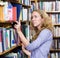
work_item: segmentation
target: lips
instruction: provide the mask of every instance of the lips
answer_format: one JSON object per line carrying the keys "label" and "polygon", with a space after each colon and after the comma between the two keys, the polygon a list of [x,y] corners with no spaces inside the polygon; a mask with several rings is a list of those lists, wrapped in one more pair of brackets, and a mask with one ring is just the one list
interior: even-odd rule
{"label": "lips", "polygon": [[34,23],[36,23],[36,21],[31,22]]}

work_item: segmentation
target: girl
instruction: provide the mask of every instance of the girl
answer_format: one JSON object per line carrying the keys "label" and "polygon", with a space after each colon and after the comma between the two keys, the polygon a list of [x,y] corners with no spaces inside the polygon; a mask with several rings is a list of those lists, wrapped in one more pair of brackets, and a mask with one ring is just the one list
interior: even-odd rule
{"label": "girl", "polygon": [[17,32],[19,36],[21,41],[22,41],[23,45],[22,44],[22,49],[26,54],[30,56],[30,58],[48,58],[49,51],[52,43],[53,37],[52,30],[53,28],[51,19],[48,15],[47,13],[42,10],[34,10],[31,15],[31,24],[32,28],[35,32],[35,34],[32,39],[34,40],[30,43],[25,37],[20,29],[21,24],[19,23],[21,22],[17,22],[17,24],[13,26],[15,27]]}

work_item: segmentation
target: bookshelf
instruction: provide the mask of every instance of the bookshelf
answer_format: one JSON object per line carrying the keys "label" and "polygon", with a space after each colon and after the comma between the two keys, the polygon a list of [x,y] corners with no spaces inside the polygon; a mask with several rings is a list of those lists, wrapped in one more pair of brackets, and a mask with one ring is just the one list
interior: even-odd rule
{"label": "bookshelf", "polygon": [[[31,7],[32,11],[36,8],[37,9],[41,9],[45,11],[46,11],[46,13],[50,14],[48,15],[52,18],[52,22],[54,27],[53,33],[54,31],[53,35],[54,34],[52,46],[53,46],[50,51],[50,54],[48,58],[60,58],[60,34],[59,36],[60,32],[59,29],[60,31],[60,22],[59,24],[60,20],[60,16],[58,15],[60,15],[60,11],[59,7],[60,3],[59,5],[60,1],[54,0],[38,0],[34,1],[36,0],[31,0],[32,8]],[[50,15],[51,15],[52,16],[50,16]],[[55,17],[55,18],[54,19],[54,17]]]}
{"label": "bookshelf", "polygon": [[[29,27],[28,26],[29,26],[29,20],[28,19],[29,19],[29,10],[32,7],[30,6],[30,0],[26,0],[24,3],[23,2],[21,2],[19,0],[17,2],[12,0],[2,0],[3,2],[0,2],[0,10],[2,8],[2,10],[0,12],[2,11],[2,15],[0,17],[3,16],[0,20],[0,28],[1,30],[0,30],[0,35],[2,35],[3,38],[3,35],[1,34],[1,32],[3,32],[4,33],[4,32],[8,34],[6,34],[6,36],[5,36],[5,33],[4,36],[6,37],[6,36],[9,36],[10,35],[11,37],[10,37],[11,38],[10,41],[11,41],[9,44],[10,44],[11,47],[10,47],[6,49],[7,45],[9,46],[7,42],[7,45],[4,45],[4,44],[6,44],[6,42],[3,43],[3,47],[1,46],[3,49],[2,49],[3,51],[0,52],[0,56],[5,56],[6,54],[8,54],[14,51],[14,49],[18,49],[18,47],[21,47],[21,44],[19,38],[17,34],[15,34],[16,33],[15,30],[13,29],[12,24],[10,24],[17,20],[17,21],[20,21],[22,23],[22,26],[24,24],[27,25],[26,30],[28,30]],[[8,16],[12,15],[13,14],[14,16],[11,16],[10,19],[12,18],[12,20],[10,21]],[[9,10],[11,13],[9,13],[9,15],[8,14],[7,11],[8,9],[7,8],[9,6]],[[1,39],[1,36],[0,36],[0,40],[1,42],[0,42],[2,46],[2,41],[3,41],[3,39]],[[23,18],[23,14],[25,14],[26,18],[25,17]],[[23,58],[26,57],[24,55],[19,57],[23,57]],[[7,5],[5,5],[5,2],[7,2]],[[6,17],[8,17],[7,19],[4,17],[6,15]],[[11,42],[13,41],[13,44],[11,45]],[[4,21],[1,21],[1,20],[3,18]],[[26,1],[28,1],[29,3],[26,3]],[[6,11],[6,13],[4,13],[3,11]],[[13,10],[13,8],[12,7],[16,8]],[[13,40],[17,40],[17,41],[13,41]],[[19,51],[18,53],[20,53],[20,50]],[[6,9],[4,9],[4,6]],[[21,55],[23,52],[21,52]],[[9,5],[9,3],[11,4]],[[11,10],[10,8],[12,8]],[[14,13],[13,11],[15,11]],[[15,19],[14,21],[13,19]],[[2,31],[4,29],[4,31]],[[29,31],[27,31],[28,33]],[[7,33],[10,32],[10,33]],[[29,36],[29,35],[26,35]],[[14,30],[12,31],[12,30]],[[13,34],[11,35],[11,34]],[[13,36],[15,36],[13,37]],[[17,37],[15,38],[15,37]],[[18,38],[16,39],[16,38]],[[4,40],[6,40],[4,39]],[[11,40],[12,39],[12,41]],[[21,49],[19,48],[19,49]],[[2,4],[3,4],[3,5]],[[20,8],[21,8],[21,9]],[[3,10],[3,11],[2,10]],[[15,13],[15,14],[14,14]],[[3,15],[4,15],[4,16]],[[15,17],[14,17],[15,16]],[[14,17],[14,18],[13,18]],[[25,18],[25,19],[24,19]],[[10,29],[10,30],[9,29]],[[1,41],[2,40],[2,41]],[[15,44],[14,44],[15,43]],[[6,47],[5,46],[6,46]],[[16,52],[17,53],[17,52]],[[20,55],[20,54],[19,54]],[[2,58],[3,58],[3,57]]]}

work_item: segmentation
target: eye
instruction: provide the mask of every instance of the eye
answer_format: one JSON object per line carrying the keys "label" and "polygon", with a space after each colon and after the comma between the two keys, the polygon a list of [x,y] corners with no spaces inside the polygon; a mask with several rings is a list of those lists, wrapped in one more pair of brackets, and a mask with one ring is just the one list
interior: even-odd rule
{"label": "eye", "polygon": [[31,19],[39,17],[36,15],[32,16],[31,15]]}
{"label": "eye", "polygon": [[36,14],[34,17],[37,18]]}

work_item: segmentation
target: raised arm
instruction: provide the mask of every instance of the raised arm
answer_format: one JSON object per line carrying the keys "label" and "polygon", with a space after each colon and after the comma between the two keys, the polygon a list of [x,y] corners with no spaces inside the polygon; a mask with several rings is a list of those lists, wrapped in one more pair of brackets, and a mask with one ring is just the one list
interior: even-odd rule
{"label": "raised arm", "polygon": [[49,46],[48,44],[49,47],[46,47],[49,49],[51,42],[52,44],[52,40],[53,36],[52,38],[52,33],[49,29],[45,29],[41,31],[41,32],[38,36],[36,40],[31,43],[29,43],[29,42],[25,37],[19,27],[20,27],[19,22],[16,26],[15,24],[15,28],[17,29],[17,33],[18,33],[20,38],[21,38],[22,43],[23,43],[27,50],[31,51],[37,48],[43,44],[43,43],[48,42]]}
{"label": "raised arm", "polygon": [[21,40],[24,45],[24,46],[28,46],[29,44],[29,42],[26,38],[22,32],[20,26],[21,28],[21,26],[20,22],[18,22],[16,21],[17,24],[14,25],[14,27],[16,30]]}

